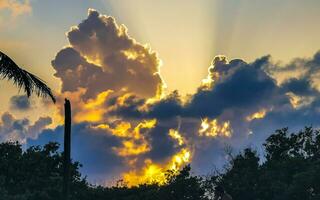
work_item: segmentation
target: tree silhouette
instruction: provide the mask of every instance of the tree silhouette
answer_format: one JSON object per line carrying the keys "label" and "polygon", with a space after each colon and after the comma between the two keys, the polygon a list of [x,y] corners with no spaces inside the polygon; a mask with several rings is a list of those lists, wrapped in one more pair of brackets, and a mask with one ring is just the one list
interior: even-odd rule
{"label": "tree silhouette", "polygon": [[5,54],[0,51],[0,78],[3,79],[12,80],[15,86],[16,85],[19,89],[23,89],[27,96],[30,97],[31,94],[34,93],[38,96],[43,97],[48,97],[48,95],[55,104],[55,100],[56,102],[54,95],[53,95],[51,90],[45,83],[45,82],[36,76],[21,68],[9,57]]}
{"label": "tree silhouette", "polygon": [[[131,187],[124,185],[109,187],[90,185],[79,171],[80,163],[70,161],[69,169],[69,200],[87,200],[92,199],[101,200],[211,200],[215,198],[216,185],[222,186],[235,200],[320,200],[320,132],[309,127],[297,133],[289,134],[287,129],[278,130],[265,141],[265,157],[263,163],[255,150],[249,148],[245,149],[240,153],[233,156],[228,167],[224,170],[206,178],[198,176],[192,174],[190,166],[186,166],[178,173],[171,171],[166,172],[167,180],[162,186],[156,183],[139,185]],[[18,143],[0,143],[0,200],[31,200],[35,199],[64,200],[62,179],[64,175],[64,153],[60,152],[58,143],[50,143],[43,146],[30,147],[24,151]]]}
{"label": "tree silhouette", "polygon": [[230,166],[226,170],[211,177],[208,181],[207,185],[211,187],[214,185],[221,185],[231,194],[234,200],[271,200],[320,200],[320,194],[320,134],[319,130],[315,130],[311,127],[307,127],[297,133],[288,134],[288,128],[278,130],[273,134],[267,138],[264,144],[265,154],[263,162],[255,151],[249,148],[246,149],[241,153],[235,156],[230,162]]}

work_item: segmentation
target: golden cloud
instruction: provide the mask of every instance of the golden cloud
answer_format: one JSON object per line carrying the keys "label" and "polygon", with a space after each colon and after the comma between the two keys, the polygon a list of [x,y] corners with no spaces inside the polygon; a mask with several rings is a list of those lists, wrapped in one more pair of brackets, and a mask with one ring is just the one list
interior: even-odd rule
{"label": "golden cloud", "polygon": [[113,149],[116,154],[122,157],[137,156],[145,153],[149,151],[150,151],[151,148],[145,136],[142,132],[142,131],[149,130],[155,127],[157,121],[155,119],[151,120],[146,120],[139,123],[136,127],[132,128],[132,127],[131,123],[122,121],[113,128],[111,127],[107,124],[102,124],[94,126],[93,128],[98,129],[102,129],[106,131],[106,132],[110,132],[113,135],[122,139],[122,146],[120,147],[114,147]]}
{"label": "golden cloud", "polygon": [[219,123],[217,119],[210,120],[207,118],[205,118],[201,120],[201,126],[199,130],[199,136],[213,137],[213,138],[218,136],[227,137],[231,137],[233,131],[230,126],[230,122],[228,121],[221,123]]}
{"label": "golden cloud", "polygon": [[20,15],[30,13],[32,10],[32,8],[30,4],[30,0],[21,0],[23,1],[15,0],[1,0],[0,3],[0,11],[3,10],[9,10],[12,16],[15,17],[19,16]]}
{"label": "golden cloud", "polygon": [[259,119],[264,118],[267,112],[267,110],[265,109],[261,109],[261,110],[250,115],[246,117],[247,122],[248,121],[251,121],[255,119]]}
{"label": "golden cloud", "polygon": [[129,186],[139,185],[140,184],[149,184],[153,183],[160,184],[165,184],[167,180],[167,176],[166,175],[168,171],[170,171],[174,173],[177,173],[179,169],[185,165],[191,162],[191,153],[189,149],[185,148],[183,148],[183,149],[174,155],[172,157],[170,160],[163,164],[159,164],[155,163],[150,159],[146,159],[143,167],[140,169],[131,170],[128,172],[123,173],[123,179],[125,183]]}

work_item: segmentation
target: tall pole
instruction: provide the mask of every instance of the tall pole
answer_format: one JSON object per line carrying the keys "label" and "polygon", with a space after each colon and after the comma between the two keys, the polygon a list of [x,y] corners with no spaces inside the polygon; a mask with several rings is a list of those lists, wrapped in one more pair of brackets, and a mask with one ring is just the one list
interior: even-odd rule
{"label": "tall pole", "polygon": [[64,162],[63,185],[63,191],[64,199],[67,200],[69,199],[70,193],[70,170],[71,160],[70,156],[71,152],[71,105],[69,100],[67,99],[65,99],[65,105],[64,103],[65,113],[65,117],[64,136]]}

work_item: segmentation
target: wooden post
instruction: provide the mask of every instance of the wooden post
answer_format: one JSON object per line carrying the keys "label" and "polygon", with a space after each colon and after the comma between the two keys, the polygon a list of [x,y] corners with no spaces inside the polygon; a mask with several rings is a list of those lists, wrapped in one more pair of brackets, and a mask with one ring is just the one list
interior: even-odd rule
{"label": "wooden post", "polygon": [[65,117],[64,136],[64,162],[63,185],[63,195],[65,200],[68,200],[70,195],[70,170],[71,160],[70,156],[71,152],[71,108],[70,101],[67,99],[65,99],[65,105],[64,103],[65,113]]}

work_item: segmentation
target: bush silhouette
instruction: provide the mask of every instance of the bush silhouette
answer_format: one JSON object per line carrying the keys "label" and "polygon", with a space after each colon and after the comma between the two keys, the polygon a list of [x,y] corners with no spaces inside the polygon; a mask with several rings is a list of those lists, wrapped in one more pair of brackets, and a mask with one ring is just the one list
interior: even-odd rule
{"label": "bush silhouette", "polygon": [[[90,199],[101,200],[105,199],[116,200],[197,200],[214,199],[215,186],[220,185],[231,195],[234,200],[302,200],[320,200],[320,135],[318,131],[309,127],[295,134],[289,134],[287,129],[278,130],[265,141],[265,157],[263,162],[254,150],[249,148],[232,157],[227,168],[207,177],[194,176],[190,173],[191,169],[189,165],[183,168],[179,173],[167,172],[168,181],[165,185],[147,184],[131,187],[120,185],[112,187],[92,186],[81,175],[79,171],[80,164],[76,162],[71,162],[70,171],[70,199],[79,200]],[[58,143],[50,143],[42,147],[31,147],[23,151],[20,144],[7,142],[0,144],[0,199],[30,200],[37,199],[62,199],[63,159],[63,154],[59,151]]]}

